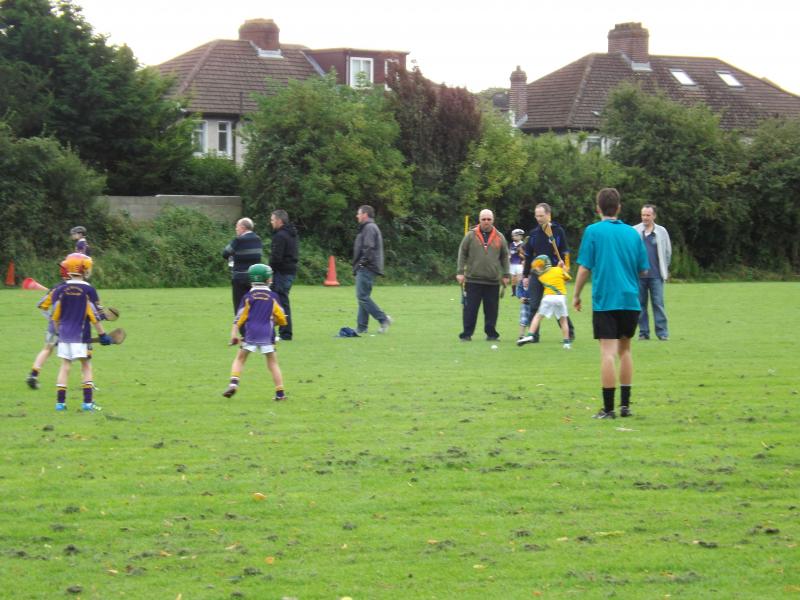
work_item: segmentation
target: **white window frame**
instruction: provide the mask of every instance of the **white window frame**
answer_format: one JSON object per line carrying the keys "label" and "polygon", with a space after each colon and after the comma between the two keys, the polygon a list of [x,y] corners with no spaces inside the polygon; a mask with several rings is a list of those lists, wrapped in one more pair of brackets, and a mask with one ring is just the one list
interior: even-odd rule
{"label": "white window frame", "polygon": [[193,152],[195,156],[202,156],[206,154],[208,147],[208,122],[205,120],[199,120],[192,132]]}
{"label": "white window frame", "polygon": [[676,68],[670,68],[669,70],[672,75],[681,85],[686,86],[695,86],[697,85],[690,76],[684,69]]}
{"label": "white window frame", "polygon": [[[217,153],[228,157],[233,157],[233,129],[231,121],[218,121],[217,126]],[[223,133],[225,136],[225,142],[223,146],[220,143]],[[224,126],[224,131],[222,127],[222,126]]]}
{"label": "white window frame", "polygon": [[729,71],[725,70],[715,71],[722,81],[730,87],[737,88],[743,87],[743,84],[736,78],[734,74]]}
{"label": "white window frame", "polygon": [[[370,85],[374,84],[374,59],[366,57],[350,57],[348,65],[349,69],[349,85],[354,88],[360,87],[357,75],[362,72],[367,72],[361,68],[361,63],[368,64],[369,68],[368,74],[369,84]],[[356,64],[360,65],[357,71],[353,68]]]}

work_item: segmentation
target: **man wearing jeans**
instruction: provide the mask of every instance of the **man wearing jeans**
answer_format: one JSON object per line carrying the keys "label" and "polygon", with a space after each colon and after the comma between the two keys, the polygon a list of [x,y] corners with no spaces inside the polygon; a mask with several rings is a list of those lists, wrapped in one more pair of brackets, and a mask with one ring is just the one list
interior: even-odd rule
{"label": "man wearing jeans", "polygon": [[650,340],[650,330],[647,303],[649,294],[652,305],[655,332],[659,340],[664,341],[668,340],[668,324],[664,302],[664,284],[668,277],[668,268],[670,264],[672,251],[670,238],[666,229],[662,226],[655,224],[656,208],[650,204],[645,204],[641,210],[641,216],[642,222],[634,227],[641,236],[647,251],[650,268],[639,280],[639,287],[641,310],[639,321],[639,340]]}
{"label": "man wearing jeans", "polygon": [[383,274],[384,264],[383,242],[381,232],[374,220],[374,208],[368,205],[361,205],[357,211],[356,217],[359,224],[359,231],[354,243],[353,262],[353,271],[356,281],[356,296],[358,301],[357,328],[357,333],[366,333],[368,329],[368,322],[371,315],[380,325],[378,333],[386,333],[392,322],[391,317],[385,314],[371,298],[371,293],[375,277]]}

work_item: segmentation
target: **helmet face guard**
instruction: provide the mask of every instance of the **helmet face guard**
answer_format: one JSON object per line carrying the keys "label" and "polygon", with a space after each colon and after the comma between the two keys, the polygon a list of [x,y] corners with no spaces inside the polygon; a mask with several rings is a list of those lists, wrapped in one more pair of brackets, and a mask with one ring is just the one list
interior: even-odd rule
{"label": "helmet face guard", "polygon": [[260,264],[255,264],[249,267],[248,272],[248,276],[251,283],[268,283],[271,278],[272,278],[273,272],[272,268],[268,265],[259,263]]}
{"label": "helmet face guard", "polygon": [[543,273],[552,266],[550,259],[547,255],[539,255],[531,262],[531,267],[538,275]]}

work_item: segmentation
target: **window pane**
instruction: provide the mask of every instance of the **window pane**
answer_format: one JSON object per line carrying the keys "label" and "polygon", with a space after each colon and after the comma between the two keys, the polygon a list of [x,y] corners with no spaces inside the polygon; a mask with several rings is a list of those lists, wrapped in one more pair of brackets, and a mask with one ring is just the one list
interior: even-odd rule
{"label": "window pane", "polygon": [[218,122],[218,152],[222,154],[230,154],[230,150],[229,146],[230,140],[230,122]]}

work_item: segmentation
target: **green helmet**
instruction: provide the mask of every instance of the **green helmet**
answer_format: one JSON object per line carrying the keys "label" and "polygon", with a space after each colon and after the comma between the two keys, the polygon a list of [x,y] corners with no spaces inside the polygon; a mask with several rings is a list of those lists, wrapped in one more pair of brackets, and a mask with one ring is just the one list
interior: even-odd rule
{"label": "green helmet", "polygon": [[268,283],[271,278],[272,278],[273,272],[272,268],[268,265],[259,263],[260,264],[255,264],[249,267],[248,272],[248,276],[251,283]]}
{"label": "green helmet", "polygon": [[538,275],[543,273],[552,266],[550,258],[546,255],[537,255],[532,262],[532,268]]}

